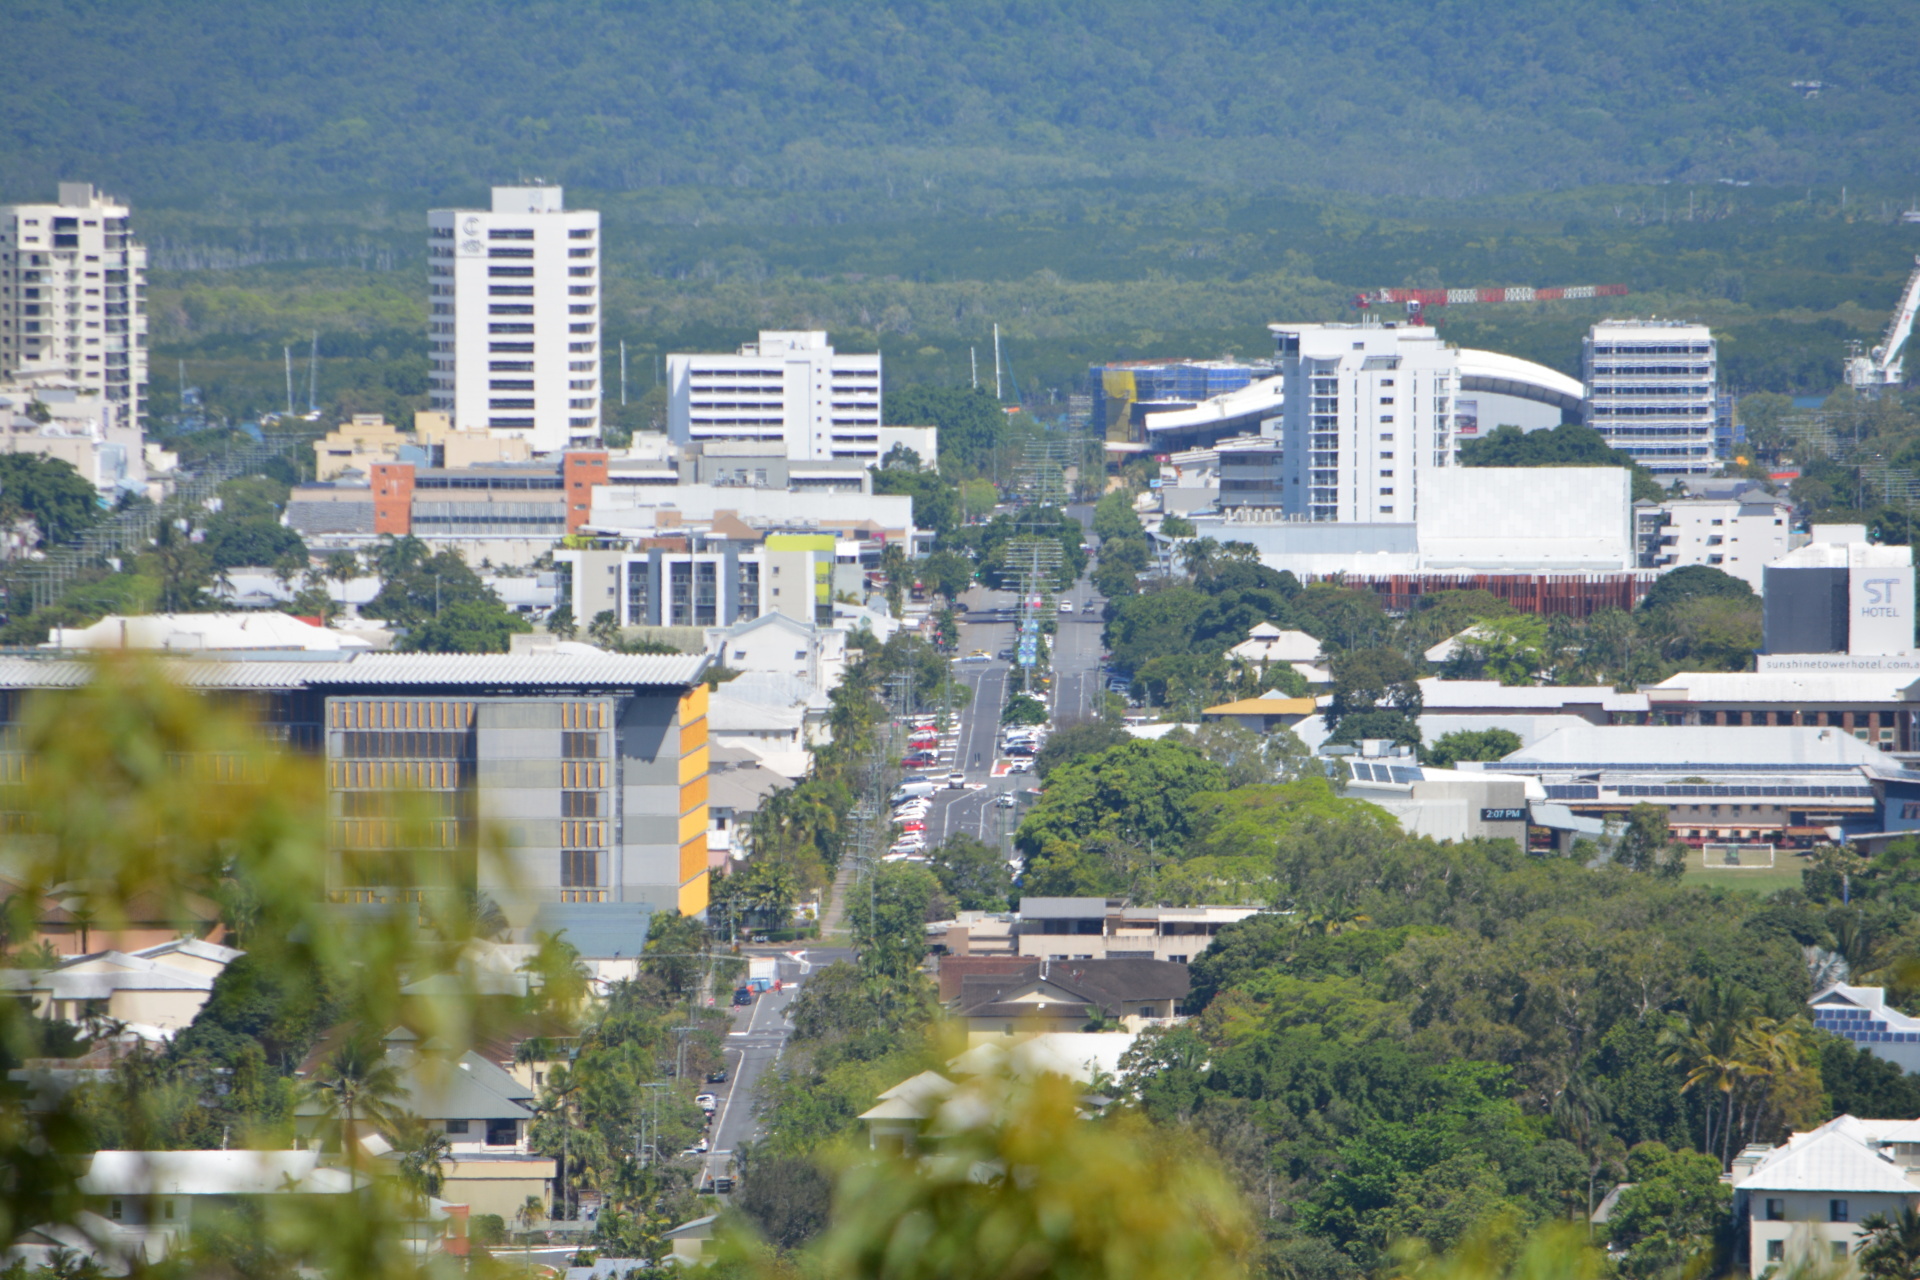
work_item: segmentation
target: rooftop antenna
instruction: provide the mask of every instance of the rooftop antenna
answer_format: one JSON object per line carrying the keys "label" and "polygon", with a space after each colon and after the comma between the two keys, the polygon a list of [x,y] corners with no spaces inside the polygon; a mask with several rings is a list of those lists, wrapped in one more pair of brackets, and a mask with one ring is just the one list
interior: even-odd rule
{"label": "rooftop antenna", "polygon": [[318,364],[317,341],[317,331],[313,331],[311,339],[309,379],[309,403],[308,410],[310,414],[318,414],[317,395],[317,370]]}

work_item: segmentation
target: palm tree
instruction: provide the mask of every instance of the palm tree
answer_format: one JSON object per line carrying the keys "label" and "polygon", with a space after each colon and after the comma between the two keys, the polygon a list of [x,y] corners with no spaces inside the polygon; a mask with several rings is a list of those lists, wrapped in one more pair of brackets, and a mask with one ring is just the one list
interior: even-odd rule
{"label": "palm tree", "polygon": [[386,1058],[384,1045],[364,1030],[347,1038],[325,1059],[310,1086],[310,1097],[321,1105],[323,1114],[339,1125],[342,1147],[350,1170],[357,1169],[359,1159],[358,1124],[368,1119],[386,1129],[395,1126],[401,1114],[396,1102],[405,1089],[398,1068]]}
{"label": "palm tree", "polygon": [[403,1182],[416,1193],[426,1197],[438,1196],[444,1181],[444,1160],[450,1153],[449,1141],[440,1125],[409,1115],[399,1115],[383,1131],[397,1158],[397,1168]]}
{"label": "palm tree", "polygon": [[1920,1273],[1920,1213],[1911,1205],[1906,1205],[1897,1218],[1890,1219],[1884,1214],[1874,1214],[1862,1221],[1863,1237],[1856,1254],[1856,1264],[1865,1275],[1889,1280],[1906,1280]]}

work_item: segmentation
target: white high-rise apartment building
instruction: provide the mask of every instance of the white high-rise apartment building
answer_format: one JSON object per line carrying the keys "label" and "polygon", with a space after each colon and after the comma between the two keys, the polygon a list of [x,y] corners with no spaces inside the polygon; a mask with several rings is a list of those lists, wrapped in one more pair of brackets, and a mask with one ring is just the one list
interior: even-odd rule
{"label": "white high-rise apartment building", "polygon": [[1673,476],[1711,473],[1715,468],[1713,447],[1716,365],[1715,342],[1707,326],[1675,321],[1643,320],[1607,320],[1593,326],[1583,345],[1583,374],[1587,387],[1586,423],[1653,473]]}
{"label": "white high-rise apartment building", "polygon": [[601,428],[600,220],[597,211],[565,211],[562,187],[494,187],[491,210],[442,209],[429,211],[430,408],[450,414],[455,428],[523,438],[537,454],[598,441]]}
{"label": "white high-rise apartment building", "polygon": [[783,450],[790,461],[870,460],[881,454],[881,355],[837,355],[822,331],[761,331],[758,342],[743,345],[737,354],[672,354],[667,357],[670,441],[680,445],[703,445],[709,442],[752,442]]}
{"label": "white high-rise apartment building", "polygon": [[1282,413],[1282,512],[1312,521],[1411,523],[1416,518],[1419,479],[1425,468],[1455,465],[1454,409],[1462,383],[1456,351],[1442,342],[1432,327],[1365,324],[1273,325],[1285,391]]}
{"label": "white high-rise apartment building", "polygon": [[114,405],[122,426],[144,426],[148,377],[147,324],[144,312],[146,250],[133,242],[128,206],[96,193],[89,183],[60,183],[57,204],[0,205],[0,382],[34,371],[59,375]]}

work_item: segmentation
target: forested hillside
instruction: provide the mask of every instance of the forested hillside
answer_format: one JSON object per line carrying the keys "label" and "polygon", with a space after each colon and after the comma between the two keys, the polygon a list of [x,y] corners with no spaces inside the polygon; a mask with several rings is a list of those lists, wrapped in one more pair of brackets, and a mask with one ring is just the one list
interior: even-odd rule
{"label": "forested hillside", "polygon": [[456,192],[524,174],[601,188],[720,187],[792,194],[855,190],[952,208],[977,206],[992,190],[1111,179],[1239,188],[1302,184],[1385,193],[1455,195],[1609,182],[1749,180],[1759,182],[1904,181],[1920,168],[1920,126],[1909,107],[1920,64],[1920,8],[1893,0],[1687,0],[1683,3],[1441,3],[1073,0],[858,5],[444,0],[286,5],[257,0],[43,0],[10,5],[0,27],[15,56],[0,92],[0,169],[26,185],[83,173],[142,201],[298,194],[322,202],[374,192]]}

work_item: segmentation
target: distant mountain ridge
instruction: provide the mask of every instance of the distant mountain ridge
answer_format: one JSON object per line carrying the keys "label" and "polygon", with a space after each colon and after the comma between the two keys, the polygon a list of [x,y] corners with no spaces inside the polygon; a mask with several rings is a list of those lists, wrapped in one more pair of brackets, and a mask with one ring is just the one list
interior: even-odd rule
{"label": "distant mountain ridge", "polygon": [[9,197],[39,194],[58,178],[87,178],[138,200],[188,202],[216,193],[478,193],[490,182],[532,176],[613,190],[663,186],[748,187],[794,194],[905,186],[924,192],[1079,181],[1186,182],[1243,190],[1290,184],[1404,195],[1459,195],[1612,182],[1896,183],[1920,174],[1920,5],[1889,0],[1590,0],[1554,6],[1517,0],[1301,0],[1278,4],[1238,0],[973,0],[969,4],[591,0],[323,0],[20,0],[0,11],[0,45],[15,50],[0,86],[0,165]]}

